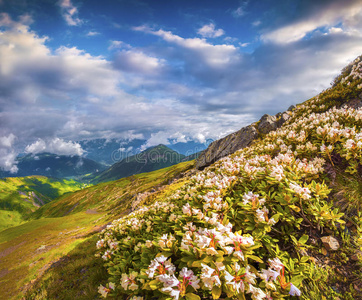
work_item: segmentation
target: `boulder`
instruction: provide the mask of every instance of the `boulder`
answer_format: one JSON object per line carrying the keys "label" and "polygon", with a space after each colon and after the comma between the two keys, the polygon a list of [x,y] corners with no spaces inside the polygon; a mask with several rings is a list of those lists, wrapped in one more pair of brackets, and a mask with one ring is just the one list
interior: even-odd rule
{"label": "boulder", "polygon": [[258,131],[263,134],[266,134],[276,129],[277,127],[277,117],[275,116],[271,116],[267,114],[266,114],[262,116],[258,125]]}
{"label": "boulder", "polygon": [[250,145],[252,141],[258,137],[258,132],[254,126],[250,125],[243,128],[238,131],[218,140],[211,143],[207,149],[202,152],[196,161],[195,167],[200,170],[210,165],[223,157],[224,157]]}
{"label": "boulder", "polygon": [[274,116],[271,116],[267,114],[263,115],[259,122],[248,126],[243,128],[238,131],[227,136],[219,140],[212,142],[207,149],[202,152],[196,160],[195,168],[199,170],[203,169],[208,166],[220,159],[250,145],[254,139],[259,138],[259,133],[266,134],[282,126],[290,117],[289,112],[282,112],[284,113],[279,113]]}
{"label": "boulder", "polygon": [[331,250],[335,251],[339,249],[339,242],[334,237],[330,236],[325,236],[320,238],[324,246],[327,250]]}

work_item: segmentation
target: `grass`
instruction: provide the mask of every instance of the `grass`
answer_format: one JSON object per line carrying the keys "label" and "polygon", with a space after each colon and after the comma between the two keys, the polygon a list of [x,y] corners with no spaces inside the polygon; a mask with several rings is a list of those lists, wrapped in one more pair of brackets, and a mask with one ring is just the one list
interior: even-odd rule
{"label": "grass", "polygon": [[48,178],[43,176],[30,176],[26,177],[17,177],[0,179],[0,231],[6,228],[17,225],[23,222],[26,216],[36,210],[42,205],[47,203],[59,196],[68,193],[84,188],[86,185],[73,180]]}
{"label": "grass", "polygon": [[3,299],[16,299],[20,298],[21,293],[27,289],[29,283],[35,280],[41,275],[55,262],[66,255],[99,229],[99,221],[103,216],[103,214],[95,214],[79,213],[61,218],[46,218],[27,222],[19,226],[13,227],[0,232],[0,288]]}
{"label": "grass", "polygon": [[48,272],[43,276],[42,280],[35,283],[34,288],[26,294],[25,299],[33,300],[34,299],[76,299],[81,300],[98,299],[99,295],[97,291],[97,287],[100,283],[104,283],[107,276],[107,272],[103,265],[103,260],[94,257],[95,245],[98,237],[94,236],[81,243],[76,247],[65,257],[64,257],[50,268]]}
{"label": "grass", "polygon": [[22,216],[19,212],[15,211],[12,211],[0,210],[0,231],[1,231],[9,227],[15,226],[19,224],[24,221],[23,220]]}
{"label": "grass", "polygon": [[117,217],[128,212],[132,205],[135,195],[154,189],[154,192],[143,200],[152,202],[155,197],[168,195],[180,186],[180,182],[164,188],[161,186],[166,185],[181,173],[190,169],[194,162],[187,162],[149,173],[140,174],[113,182],[99,184],[61,197],[43,206],[34,213],[31,220],[20,225],[0,231],[0,291],[1,299],[60,299],[94,299],[98,297],[97,286],[105,280],[107,276],[102,261],[95,257],[95,245],[97,238],[95,234],[101,227]]}
{"label": "grass", "polygon": [[39,209],[30,216],[31,220],[44,217],[59,217],[91,209],[99,211],[112,211],[113,214],[121,213],[129,207],[130,202],[136,194],[144,192],[153,188],[156,189],[163,185],[168,184],[170,180],[181,173],[187,171],[194,165],[194,161],[190,161],[148,173],[142,173],[118,180],[99,184],[76,192],[71,194],[67,194],[44,206]]}

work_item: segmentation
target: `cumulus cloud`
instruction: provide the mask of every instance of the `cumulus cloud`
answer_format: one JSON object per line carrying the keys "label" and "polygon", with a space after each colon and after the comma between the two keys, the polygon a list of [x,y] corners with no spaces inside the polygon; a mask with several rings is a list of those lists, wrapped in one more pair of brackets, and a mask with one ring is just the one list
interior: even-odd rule
{"label": "cumulus cloud", "polygon": [[133,30],[140,31],[158,36],[168,42],[176,45],[188,50],[193,53],[194,62],[196,61],[203,62],[203,66],[215,68],[224,67],[234,62],[238,59],[238,53],[237,49],[234,45],[224,44],[213,45],[213,44],[207,42],[206,40],[198,38],[183,38],[169,31],[165,31],[161,29],[156,31],[146,26],[142,26],[136,27]]}
{"label": "cumulus cloud", "polygon": [[332,27],[342,22],[348,31],[352,31],[356,33],[355,27],[362,25],[361,19],[362,17],[362,8],[360,0],[347,0],[345,1],[331,1],[320,7],[318,7],[306,17],[287,24],[286,25],[266,33],[261,36],[262,40],[278,43],[288,43],[297,41],[303,39],[308,34],[319,28],[326,27]]}
{"label": "cumulus cloud", "polygon": [[35,142],[30,145],[26,146],[25,151],[27,153],[36,154],[46,152],[52,153],[60,155],[66,155],[70,156],[75,155],[81,156],[84,152],[80,144],[75,142],[69,141],[65,141],[59,138],[55,138],[48,141],[44,141],[43,139],[39,139]]}
{"label": "cumulus cloud", "polygon": [[116,68],[129,72],[132,72],[144,74],[150,74],[154,75],[162,71],[165,64],[165,60],[150,56],[140,51],[132,49],[130,50],[125,50],[117,52],[115,56],[114,64]]}
{"label": "cumulus cloud", "polygon": [[225,33],[224,30],[220,29],[215,30],[215,25],[212,23],[208,24],[207,24],[200,28],[197,32],[200,35],[207,38],[214,38],[222,36]]}
{"label": "cumulus cloud", "polygon": [[7,136],[0,136],[0,169],[11,172],[11,173],[15,173],[19,170],[18,169],[16,165],[17,164],[16,160],[17,154],[12,148],[14,143],[17,138],[14,134],[11,133]]}
{"label": "cumulus cloud", "polygon": [[64,18],[68,25],[73,26],[77,26],[81,24],[82,22],[82,20],[77,17],[78,13],[78,9],[72,4],[71,0],[60,0],[58,3],[59,7],[60,6],[63,18]]}
{"label": "cumulus cloud", "polygon": [[110,47],[109,45],[108,50],[111,50],[123,48],[133,48],[130,45],[122,41],[117,40],[113,40],[111,41],[110,42]]}
{"label": "cumulus cloud", "polygon": [[[147,140],[145,147],[165,142],[170,137],[178,141],[217,139],[255,121],[264,113],[275,113],[286,109],[291,105],[309,98],[328,87],[330,82],[347,63],[361,53],[361,36],[350,33],[359,26],[357,20],[350,19],[349,27],[343,23],[322,33],[312,35],[307,39],[301,39],[288,43],[261,43],[252,53],[246,53],[242,46],[214,42],[198,37],[187,38],[169,31],[141,26],[133,29],[139,34],[146,34],[148,39],[159,39],[151,46],[134,48],[120,41],[110,41],[111,58],[96,56],[74,47],[60,47],[54,51],[47,46],[47,37],[39,36],[20,20],[14,21],[7,15],[3,15],[0,39],[0,137],[6,137],[3,141],[1,167],[10,170],[14,165],[17,142],[19,148],[27,146],[27,153],[52,152],[71,155],[83,153],[74,141],[94,138],[139,139]],[[10,133],[18,138],[9,142]]]}

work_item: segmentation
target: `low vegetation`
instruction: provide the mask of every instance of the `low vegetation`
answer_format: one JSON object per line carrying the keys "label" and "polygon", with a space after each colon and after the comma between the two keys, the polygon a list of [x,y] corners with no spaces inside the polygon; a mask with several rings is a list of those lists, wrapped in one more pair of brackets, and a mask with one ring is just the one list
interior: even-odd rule
{"label": "low vegetation", "polygon": [[[362,150],[362,108],[354,108],[351,102],[347,108],[342,105],[354,99],[362,89],[362,63],[357,59],[353,67],[329,90],[297,107],[292,113],[292,118],[282,127],[251,146],[219,161],[212,166],[195,175],[182,187],[167,198],[158,198],[156,202],[115,221],[103,231],[97,244],[98,254],[105,262],[109,275],[108,284],[99,286],[99,293],[104,297],[143,299],[207,299],[279,299],[298,296],[304,299],[360,299],[362,289],[361,262],[361,224],[360,197]],[[342,192],[343,205],[337,206],[334,200],[337,193]],[[347,179],[352,179],[344,192],[339,189]]]}
{"label": "low vegetation", "polygon": [[87,186],[87,185],[74,180],[58,179],[50,178],[42,176],[29,176],[27,177],[17,177],[0,179],[0,230],[19,224],[25,220],[28,215],[36,210],[43,205],[64,194],[76,191]]}

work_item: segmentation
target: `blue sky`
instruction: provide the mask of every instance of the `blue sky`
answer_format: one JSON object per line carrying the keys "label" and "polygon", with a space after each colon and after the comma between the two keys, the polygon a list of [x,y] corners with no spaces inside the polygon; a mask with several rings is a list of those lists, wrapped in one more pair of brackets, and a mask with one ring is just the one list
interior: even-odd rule
{"label": "blue sky", "polygon": [[50,151],[59,154],[86,154],[76,141],[100,138],[127,140],[142,138],[147,140],[144,147],[165,143],[170,139],[181,142],[193,140],[200,142],[221,137],[257,120],[265,113],[273,114],[285,110],[292,104],[304,101],[329,87],[332,80],[346,64],[362,53],[362,2],[354,0],[309,0],[201,1],[77,0],[0,0],[0,168],[16,172],[15,158],[20,152],[35,153]]}

